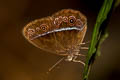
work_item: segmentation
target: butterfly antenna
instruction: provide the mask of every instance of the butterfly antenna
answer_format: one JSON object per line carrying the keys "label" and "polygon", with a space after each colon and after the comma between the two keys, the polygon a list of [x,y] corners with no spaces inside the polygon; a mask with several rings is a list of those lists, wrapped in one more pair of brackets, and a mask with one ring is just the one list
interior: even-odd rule
{"label": "butterfly antenna", "polygon": [[62,58],[55,63],[50,69],[49,67],[49,72],[54,69],[52,68],[56,68],[54,67],[56,66],[61,62],[63,61],[65,57]]}

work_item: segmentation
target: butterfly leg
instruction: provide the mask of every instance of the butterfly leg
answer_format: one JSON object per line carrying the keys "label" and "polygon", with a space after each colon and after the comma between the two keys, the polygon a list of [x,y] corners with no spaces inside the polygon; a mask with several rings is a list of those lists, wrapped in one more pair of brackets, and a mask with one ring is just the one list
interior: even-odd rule
{"label": "butterfly leg", "polygon": [[[86,47],[81,47],[78,49],[87,50],[90,48]],[[74,50],[74,52],[80,52],[80,50]]]}
{"label": "butterfly leg", "polygon": [[87,55],[79,54],[75,54],[75,56],[85,56]]}
{"label": "butterfly leg", "polygon": [[84,45],[90,43],[90,41],[85,42],[79,44],[81,45]]}
{"label": "butterfly leg", "polygon": [[80,60],[76,60],[77,56],[74,56],[73,60],[71,61],[83,64],[85,67],[85,63],[84,62]]}
{"label": "butterfly leg", "polygon": [[80,45],[84,45],[90,42],[85,42],[87,43],[82,43],[77,46],[81,46],[80,49],[86,50],[90,49],[87,47],[83,47]]}
{"label": "butterfly leg", "polygon": [[49,68],[49,72],[55,68],[58,64],[64,60],[64,57],[62,58],[56,62],[53,66]]}
{"label": "butterfly leg", "polygon": [[90,48],[86,47],[80,47],[80,49],[88,50]]}

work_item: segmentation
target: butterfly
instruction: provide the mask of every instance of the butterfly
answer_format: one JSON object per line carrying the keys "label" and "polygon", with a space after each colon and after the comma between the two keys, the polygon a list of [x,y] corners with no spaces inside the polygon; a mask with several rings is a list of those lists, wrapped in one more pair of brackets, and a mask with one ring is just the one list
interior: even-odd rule
{"label": "butterfly", "polygon": [[75,59],[79,56],[83,56],[79,52],[81,48],[81,45],[84,44],[83,41],[85,35],[87,30],[87,18],[79,11],[71,9],[64,9],[62,10],[57,12],[50,16],[43,18],[35,20],[29,23],[24,27],[23,32],[24,37],[31,43],[35,46],[41,49],[42,50],[55,54],[62,56],[64,56],[67,58],[65,59],[66,61],[81,62],[83,65],[84,63]]}

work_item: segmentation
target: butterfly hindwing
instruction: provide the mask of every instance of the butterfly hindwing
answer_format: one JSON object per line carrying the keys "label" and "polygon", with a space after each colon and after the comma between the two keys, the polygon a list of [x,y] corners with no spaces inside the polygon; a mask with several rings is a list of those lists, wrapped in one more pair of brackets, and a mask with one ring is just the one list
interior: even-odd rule
{"label": "butterfly hindwing", "polygon": [[60,55],[65,54],[69,54],[66,52],[70,49],[75,48],[81,43],[82,43],[83,39],[87,29],[87,26],[86,22],[87,22],[86,18],[83,14],[76,10],[68,9],[64,9],[60,11],[59,11],[51,16],[44,18],[38,19],[34,21],[31,22],[25,26],[23,30],[23,34],[27,40],[35,46],[43,50]]}

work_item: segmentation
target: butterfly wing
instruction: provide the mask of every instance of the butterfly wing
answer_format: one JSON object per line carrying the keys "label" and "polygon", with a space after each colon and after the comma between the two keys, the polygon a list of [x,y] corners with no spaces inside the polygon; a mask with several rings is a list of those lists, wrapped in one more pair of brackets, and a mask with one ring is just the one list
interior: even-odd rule
{"label": "butterfly wing", "polygon": [[38,19],[36,20],[31,22],[24,27],[23,32],[24,37],[31,43],[35,46],[45,51],[52,52],[52,53],[56,53],[55,50],[54,37],[52,35],[42,36],[40,35],[46,33],[47,32],[53,28],[52,23],[51,25],[52,21],[51,17],[45,17],[47,18]]}
{"label": "butterfly wing", "polygon": [[72,47],[76,47],[78,45],[82,42],[87,29],[86,21],[86,17],[78,11],[69,9],[65,9],[63,10],[62,10],[54,14],[50,17],[48,17],[36,20],[32,22],[31,22],[25,26],[23,30],[23,34],[27,40],[35,46],[43,50],[60,55],[64,55],[63,54],[67,55],[67,50],[72,49]]}
{"label": "butterfly wing", "polygon": [[[57,24],[53,24],[59,28],[57,29],[64,29],[66,30],[62,30],[59,32],[55,33],[56,38],[58,43],[65,49],[67,50],[74,49],[79,49],[77,48],[78,46],[76,45],[80,45],[82,42],[84,38],[87,28],[87,20],[85,16],[79,11],[70,9],[64,9],[52,15],[53,19],[54,19],[54,23],[56,22],[56,23]],[[62,17],[62,21],[61,19]],[[56,20],[57,18],[57,21]]]}

